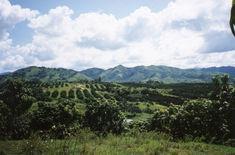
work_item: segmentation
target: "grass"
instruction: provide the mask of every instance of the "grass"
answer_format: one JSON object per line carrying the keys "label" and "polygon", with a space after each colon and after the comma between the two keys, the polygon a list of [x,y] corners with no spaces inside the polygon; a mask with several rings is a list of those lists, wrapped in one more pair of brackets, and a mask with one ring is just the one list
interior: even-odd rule
{"label": "grass", "polygon": [[[158,110],[164,110],[168,107],[158,104],[160,103],[154,103],[150,102],[152,103],[144,102],[134,102],[132,103],[137,103],[137,105],[143,112],[140,113],[135,113],[134,117],[129,117],[129,119],[131,119],[135,122],[142,122],[146,121],[151,118],[153,117],[155,111]],[[150,113],[144,112],[147,108],[148,108],[154,112]],[[131,115],[133,113],[126,112],[128,113],[124,113],[127,115]]]}
{"label": "grass", "polygon": [[138,106],[141,110],[146,110],[144,109],[148,108],[154,111],[159,110],[164,110],[168,107],[162,105],[158,103],[152,103],[144,102],[140,102],[139,101]]}
{"label": "grass", "polygon": [[53,154],[66,154],[70,155],[81,154],[94,155],[92,154],[103,155],[143,155],[141,154],[150,155],[158,154],[169,155],[231,155],[235,155],[235,148],[217,145],[208,144],[196,142],[171,142],[169,137],[163,134],[149,133],[136,133],[117,136],[113,135],[109,135],[106,137],[98,137],[90,132],[82,132],[77,136],[69,139],[63,140],[51,140],[43,141],[37,137],[33,137],[28,140],[14,141],[0,141],[0,154],[44,154],[48,155]]}
{"label": "grass", "polygon": [[154,114],[142,113],[138,113],[132,118],[131,119],[135,122],[142,122],[146,121],[152,117],[153,115]]}

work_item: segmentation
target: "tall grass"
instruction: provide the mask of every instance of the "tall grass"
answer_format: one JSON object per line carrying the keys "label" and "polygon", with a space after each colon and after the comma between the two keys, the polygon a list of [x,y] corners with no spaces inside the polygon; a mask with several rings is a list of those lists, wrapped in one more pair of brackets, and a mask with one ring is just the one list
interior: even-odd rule
{"label": "tall grass", "polygon": [[164,154],[168,155],[179,155],[183,154],[188,155],[202,155],[206,154],[217,155],[229,154],[230,155],[235,154],[235,148],[223,146],[202,143],[190,141],[185,141],[173,142],[169,136],[164,134],[151,132],[146,133],[134,132],[121,135],[114,135],[110,134],[105,137],[100,137],[89,131],[85,130],[80,132],[77,136],[62,140],[42,140],[39,136],[33,135],[29,140],[13,141],[0,141],[0,155],[5,154],[15,154],[38,155],[45,154],[51,155],[55,154],[68,155],[75,155],[79,154],[90,155],[132,155],[140,155],[144,154],[149,155],[160,155]]}

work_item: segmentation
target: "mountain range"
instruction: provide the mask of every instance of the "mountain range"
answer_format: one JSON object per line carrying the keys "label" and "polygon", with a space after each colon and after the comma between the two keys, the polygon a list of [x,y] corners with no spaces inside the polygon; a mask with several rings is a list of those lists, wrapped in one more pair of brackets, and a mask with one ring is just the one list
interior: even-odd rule
{"label": "mountain range", "polygon": [[44,82],[57,81],[66,81],[70,82],[82,80],[94,80],[99,78],[103,81],[108,82],[143,82],[151,80],[156,81],[167,83],[193,83],[206,82],[210,82],[212,77],[217,74],[229,74],[232,81],[235,81],[235,67],[228,66],[222,67],[198,68],[186,69],[182,69],[173,67],[163,66],[153,66],[155,65],[147,66],[125,67],[121,65],[108,69],[92,68],[81,71],[77,71],[69,69],[59,68],[53,68],[39,67],[33,66],[25,68],[20,69],[14,72],[8,73],[0,74],[0,80],[8,78],[22,78],[26,80],[40,80]]}

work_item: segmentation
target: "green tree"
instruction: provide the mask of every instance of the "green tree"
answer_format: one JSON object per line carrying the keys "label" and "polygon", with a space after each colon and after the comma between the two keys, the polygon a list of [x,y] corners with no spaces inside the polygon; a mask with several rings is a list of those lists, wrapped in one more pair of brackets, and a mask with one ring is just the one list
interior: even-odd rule
{"label": "green tree", "polygon": [[51,92],[50,91],[46,91],[45,94],[47,98],[50,98],[51,94]]}
{"label": "green tree", "polygon": [[87,107],[84,118],[85,126],[89,127],[91,130],[96,132],[99,134],[106,134],[110,132],[112,133],[119,134],[123,131],[124,128],[123,124],[124,118],[117,105],[110,103],[102,103],[104,104],[98,103],[95,103],[87,105]]}
{"label": "green tree", "polygon": [[60,97],[63,98],[67,98],[67,92],[64,90],[60,92]]}
{"label": "green tree", "polygon": [[82,91],[79,89],[76,90],[77,97],[78,99],[83,100],[84,99],[84,95]]}
{"label": "green tree", "polygon": [[27,115],[29,109],[35,100],[35,99],[32,95],[32,90],[25,85],[23,81],[19,80],[14,80],[10,79],[0,85],[0,100],[2,100],[1,104],[1,108],[5,109],[8,113],[3,117],[7,118],[7,124],[6,129],[7,129],[6,133],[8,137],[9,138],[13,138],[17,139],[22,138],[29,134],[28,131],[29,123]]}
{"label": "green tree", "polygon": [[229,129],[231,134],[230,137],[234,139],[235,139],[235,101],[235,91],[233,87],[229,83],[229,76],[227,75],[220,76],[218,75],[213,78],[213,85],[214,87],[212,92],[211,93],[211,99],[214,100],[218,100],[220,104],[216,105],[219,107],[217,108],[223,108],[224,104],[228,106],[228,110],[226,111],[224,111],[224,116],[225,114],[229,125]]}
{"label": "green tree", "polygon": [[211,93],[211,96],[210,96],[212,100],[218,100],[222,102],[227,101],[227,102],[231,101],[232,96],[232,92],[233,90],[229,83],[229,76],[227,75],[218,75],[214,77],[213,77],[212,81],[213,87],[213,89]]}
{"label": "green tree", "polygon": [[50,133],[50,136],[57,138],[63,138],[69,134],[69,130],[72,125],[77,122],[81,121],[80,117],[81,117],[79,112],[76,106],[75,102],[65,99],[54,102],[39,102],[38,105],[38,109],[34,110],[32,116],[32,127],[34,131],[38,131],[40,130],[44,132],[42,133]]}
{"label": "green tree", "polygon": [[8,107],[4,102],[0,100],[0,139],[3,139],[7,137],[8,127],[8,123],[12,114],[11,113],[10,109]]}
{"label": "green tree", "polygon": [[149,129],[164,132],[171,134],[176,138],[182,138],[187,135],[191,135],[193,137],[205,137],[207,142],[213,140],[213,142],[218,143],[222,143],[229,139],[234,137],[234,125],[235,119],[234,112],[234,103],[235,101],[234,90],[229,83],[229,75],[223,75],[221,76],[215,76],[213,79],[213,89],[210,96],[210,100],[202,99],[186,101],[183,105],[180,106],[170,105],[167,110],[163,111],[157,111],[153,118],[151,119]]}
{"label": "green tree", "polygon": [[6,82],[0,85],[0,100],[1,100],[6,104],[13,114],[14,116],[18,116],[22,114],[28,110],[31,106],[33,102],[35,99],[32,95],[32,90],[29,88],[25,87],[23,82],[19,80],[7,80]]}
{"label": "green tree", "polygon": [[48,101],[49,100],[49,96],[46,91],[45,93],[40,85],[39,87],[36,87],[30,90],[32,90],[32,96],[38,101]]}
{"label": "green tree", "polygon": [[200,137],[205,137],[207,142],[212,141],[216,143],[222,143],[228,140],[230,132],[229,126],[228,115],[228,104],[226,101],[223,105],[218,101],[213,101],[204,99],[196,100],[187,101],[181,106],[171,105],[167,109],[163,111],[159,110],[155,113],[154,117],[151,119],[149,129],[152,130],[163,132],[170,134],[175,138],[184,138],[185,136]]}
{"label": "green tree", "polygon": [[51,97],[53,98],[57,98],[59,94],[58,90],[54,90],[56,91],[53,91]]}
{"label": "green tree", "polygon": [[75,98],[74,90],[72,89],[70,89],[68,93],[68,97],[72,99],[73,98]]}

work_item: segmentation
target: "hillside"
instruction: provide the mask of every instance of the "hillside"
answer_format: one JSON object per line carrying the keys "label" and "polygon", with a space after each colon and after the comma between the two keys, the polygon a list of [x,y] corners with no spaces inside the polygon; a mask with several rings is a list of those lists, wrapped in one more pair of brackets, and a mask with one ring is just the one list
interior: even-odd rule
{"label": "hillside", "polygon": [[9,77],[16,78],[22,78],[26,80],[39,80],[44,82],[53,81],[69,81],[67,82],[82,80],[89,80],[90,78],[76,71],[70,69],[58,68],[52,68],[40,67],[32,66],[30,67],[29,67],[17,70],[17,71],[0,76],[0,80],[6,78],[11,78]]}
{"label": "hillside", "polygon": [[[224,73],[229,74],[233,77],[235,77],[235,68],[233,67],[221,67],[217,68],[215,67],[211,68],[187,69],[181,69],[172,67],[162,66],[139,66],[131,68],[128,68],[120,65],[106,70],[102,71],[96,68],[82,71],[81,73],[85,73],[88,77],[92,77],[94,79],[98,79],[96,78],[101,77],[103,81],[114,82],[140,82],[147,81],[151,80],[164,82],[167,83],[181,83],[183,82],[188,83],[205,82],[209,82],[213,76],[213,75],[218,74],[222,74]],[[96,75],[93,73],[97,73]]]}
{"label": "hillside", "polygon": [[91,69],[87,69],[80,72],[81,73],[93,79],[98,79],[101,74],[105,71],[104,69],[96,68],[89,68]]}
{"label": "hillside", "polygon": [[235,67],[229,66],[225,66],[227,67],[214,67],[204,68],[198,69],[204,72],[209,72],[216,73],[214,72],[223,73],[227,73],[231,75],[231,76],[235,76]]}
{"label": "hillside", "polygon": [[40,80],[44,82],[55,81],[63,81],[72,82],[82,80],[94,80],[100,77],[102,81],[111,82],[143,82],[151,80],[156,81],[167,83],[194,83],[209,82],[213,76],[213,75],[218,74],[229,74],[234,82],[235,72],[235,67],[215,67],[205,68],[183,69],[165,66],[139,66],[130,68],[120,65],[106,70],[98,68],[92,68],[85,70],[79,72],[74,70],[61,68],[56,68],[36,67],[34,66],[21,69],[11,73],[0,75],[0,80],[11,77],[16,78],[23,78],[26,80]]}

